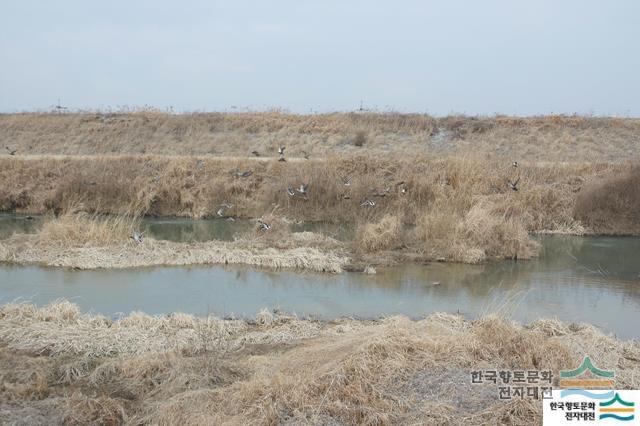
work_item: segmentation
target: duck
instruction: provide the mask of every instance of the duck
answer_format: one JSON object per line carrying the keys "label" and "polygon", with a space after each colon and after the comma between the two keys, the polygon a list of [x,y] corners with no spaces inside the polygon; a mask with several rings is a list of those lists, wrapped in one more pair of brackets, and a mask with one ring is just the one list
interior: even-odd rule
{"label": "duck", "polygon": [[306,195],[307,193],[308,188],[308,184],[302,184],[295,190],[298,192],[303,195]]}
{"label": "duck", "polygon": [[508,181],[509,187],[514,191],[518,191],[518,190],[517,186],[520,179],[520,177],[517,178],[515,182]]}
{"label": "duck", "polygon": [[270,225],[262,220],[263,219],[258,219],[258,221],[259,227],[258,225],[259,230],[263,231],[267,231],[271,229],[271,225]]}
{"label": "duck", "polygon": [[137,243],[139,244],[143,243],[144,238],[143,233],[139,232],[135,231],[137,232],[133,232],[133,234],[129,237],[132,239]]}
{"label": "duck", "polygon": [[390,187],[388,187],[380,191],[375,191],[373,195],[377,197],[384,197],[389,193],[390,189]]}
{"label": "duck", "polygon": [[245,178],[251,176],[253,172],[252,170],[242,171],[242,172],[237,169],[235,169],[232,173],[237,177],[241,177]]}
{"label": "duck", "polygon": [[226,203],[222,203],[216,213],[218,217],[225,217],[225,214],[227,209],[230,209],[234,206]]}

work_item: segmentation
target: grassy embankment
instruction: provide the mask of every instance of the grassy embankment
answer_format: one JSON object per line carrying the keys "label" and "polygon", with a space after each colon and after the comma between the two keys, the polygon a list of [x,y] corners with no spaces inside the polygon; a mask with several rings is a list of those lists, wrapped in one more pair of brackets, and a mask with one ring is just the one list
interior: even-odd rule
{"label": "grassy embankment", "polygon": [[[94,156],[10,156],[0,159],[0,210],[36,213],[69,211],[69,206],[91,214],[125,214],[135,210],[141,214],[214,217],[221,203],[234,205],[226,214],[241,217],[267,217],[277,222],[271,232],[279,238],[253,235],[263,248],[275,244],[289,248],[302,246],[277,229],[282,219],[312,221],[349,221],[358,226],[355,241],[341,247],[355,263],[440,259],[450,261],[477,262],[494,259],[527,258],[537,253],[529,235],[538,232],[640,234],[640,195],[637,189],[640,172],[631,165],[628,149],[637,143],[639,120],[571,117],[548,117],[523,119],[450,117],[438,119],[426,116],[387,114],[337,114],[322,116],[297,116],[274,113],[167,115],[146,112],[126,115],[75,114],[65,115],[14,115],[0,117],[0,140],[13,140],[29,153],[85,153]],[[282,163],[273,158],[246,158],[249,148],[271,153],[282,142],[293,155],[305,148],[320,154],[308,160],[298,158]],[[100,156],[107,152],[145,152],[195,154],[210,143],[220,155],[242,154],[242,158],[199,156],[134,155]],[[309,184],[308,196],[288,196],[286,188]],[[148,246],[186,253],[189,248],[151,242]],[[449,144],[445,156],[432,146],[435,142]],[[561,146],[573,146],[571,156],[560,156]],[[362,148],[352,144],[363,131],[366,135]],[[592,158],[600,162],[549,162]],[[233,170],[253,172],[249,177],[234,176]],[[101,252],[107,265],[125,265],[105,260],[114,256]],[[369,199],[377,204],[369,209],[360,204]],[[513,191],[507,182],[518,180],[518,191]],[[224,260],[217,256],[210,260],[197,255],[203,262]],[[147,253],[134,265],[150,261]],[[514,141],[505,150],[507,133]],[[213,244],[195,249],[211,252]],[[15,248],[4,243],[5,251],[15,253]],[[510,166],[513,158],[520,162],[517,168]],[[510,150],[519,147],[523,152],[517,155]],[[348,187],[342,181],[351,177]],[[77,246],[93,245],[81,241]]]}
{"label": "grassy embankment", "polygon": [[[317,115],[298,115],[275,112],[167,114],[149,111],[130,113],[18,114],[0,115],[0,145],[18,149],[18,155],[50,154],[65,155],[113,155],[117,154],[204,155],[247,157],[255,149],[265,156],[275,157],[277,146],[285,145],[289,157],[301,157],[304,150],[314,158],[323,158],[332,155],[361,153],[363,149],[372,154],[390,153],[407,155],[422,154],[439,155],[469,152],[490,153],[521,161],[580,162],[614,162],[639,160],[640,118],[606,118],[571,116],[549,116],[522,118],[501,116],[489,117],[448,116],[440,118],[417,114],[379,113],[337,113]],[[363,142],[363,147],[356,146],[356,142]]]}
{"label": "grassy embankment", "polygon": [[617,389],[636,388],[640,385],[640,344],[636,341],[618,341],[587,325],[566,325],[554,320],[540,320],[525,327],[496,316],[469,322],[458,316],[437,313],[417,322],[398,316],[378,321],[338,320],[326,323],[261,312],[254,322],[193,317],[181,313],[157,318],[136,312],[116,320],[84,314],[67,301],[38,309],[31,305],[6,305],[0,308],[0,420],[9,424],[294,424],[508,424],[541,424],[541,402],[527,399],[499,402],[497,385],[470,385],[470,371],[480,369],[551,369],[557,377],[559,369],[574,368],[586,353],[598,361],[598,367],[615,370]]}

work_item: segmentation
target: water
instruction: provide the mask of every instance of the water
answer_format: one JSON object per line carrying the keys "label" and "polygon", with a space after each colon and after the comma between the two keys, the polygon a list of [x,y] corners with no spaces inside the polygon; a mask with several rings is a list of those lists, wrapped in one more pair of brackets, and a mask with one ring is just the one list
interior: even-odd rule
{"label": "water", "polygon": [[501,309],[509,310],[517,321],[530,322],[542,317],[556,317],[567,322],[589,322],[622,338],[640,338],[640,238],[580,237],[549,236],[541,238],[542,247],[540,260],[505,262],[482,265],[440,264],[399,266],[381,270],[375,275],[348,273],[337,275],[251,269],[247,267],[171,267],[84,271],[35,267],[0,266],[0,303],[23,298],[41,305],[59,298],[71,299],[84,310],[109,315],[139,310],[149,313],[185,312],[197,314],[252,316],[262,308],[277,308],[303,316],[309,315],[327,319],[344,316],[371,318],[394,314],[403,314],[416,318],[435,312],[461,313],[470,318]]}
{"label": "water", "polygon": [[[225,219],[199,219],[177,218],[142,218],[140,229],[147,236],[159,240],[165,240],[179,242],[201,242],[215,240],[232,241],[235,235],[257,226],[255,221],[244,219],[238,219],[234,221],[229,221]],[[40,216],[29,217],[22,215],[0,214],[0,239],[5,239],[16,233],[36,234],[44,223],[44,218]],[[294,232],[300,232],[304,231],[319,232],[339,240],[352,239],[354,232],[353,227],[348,224],[333,224],[316,222],[315,223],[290,224],[290,229]]]}

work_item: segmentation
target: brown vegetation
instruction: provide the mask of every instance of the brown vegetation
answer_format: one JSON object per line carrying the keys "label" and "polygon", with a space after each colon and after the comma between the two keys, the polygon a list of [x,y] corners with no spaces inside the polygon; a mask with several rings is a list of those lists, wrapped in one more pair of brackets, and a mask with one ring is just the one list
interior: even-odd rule
{"label": "brown vegetation", "polygon": [[129,239],[137,229],[138,225],[136,218],[129,214],[103,217],[95,214],[90,215],[81,211],[76,212],[71,208],[64,213],[57,217],[51,217],[46,220],[42,228],[37,235],[36,245],[48,247],[76,247],[80,246],[97,247],[120,245],[127,243]]}
{"label": "brown vegetation", "polygon": [[434,425],[483,424],[541,424],[541,402],[529,399],[499,400],[496,386],[470,384],[470,372],[479,369],[551,369],[557,379],[559,369],[575,368],[587,353],[603,368],[615,370],[617,389],[638,388],[640,344],[634,341],[620,341],[586,325],[566,325],[555,320],[540,320],[525,327],[494,316],[470,322],[457,315],[434,314],[419,322],[396,316],[378,321],[339,320],[325,323],[261,311],[253,321],[198,318],[180,313],[155,317],[136,312],[116,320],[84,314],[67,301],[40,308],[25,303],[0,306],[0,422],[10,424],[231,424],[430,424]]}
{"label": "brown vegetation", "polygon": [[301,157],[304,150],[315,158],[337,153],[343,155],[360,151],[359,140],[371,154],[389,153],[441,155],[447,153],[485,152],[520,160],[565,162],[604,161],[640,161],[640,152],[637,148],[640,120],[631,118],[606,118],[571,116],[551,116],[523,118],[502,116],[488,117],[449,116],[439,118],[421,114],[377,113],[333,113],[317,115],[297,115],[277,112],[167,114],[153,111],[141,111],[132,113],[93,113],[41,114],[33,113],[0,115],[0,145],[18,149],[17,155],[49,154],[81,155],[146,154],[181,155],[248,156],[255,149],[263,156],[276,157],[278,145],[286,145],[288,157]]}
{"label": "brown vegetation", "polygon": [[[272,112],[259,113],[170,115],[149,110],[126,114],[100,113],[64,114],[14,114],[0,116],[0,143],[20,149],[17,156],[0,157],[0,211],[61,214],[72,209],[90,214],[135,214],[161,216],[214,217],[221,204],[234,205],[224,212],[229,216],[258,218],[270,213],[270,220],[352,222],[359,227],[352,251],[361,255],[401,248],[420,258],[475,262],[493,259],[530,257],[537,252],[528,235],[538,232],[611,233],[639,234],[637,175],[627,161],[636,159],[640,120],[557,116],[524,118],[502,117],[433,117],[415,114],[342,113],[304,116]],[[277,226],[268,233],[244,236],[279,249],[285,227]],[[63,242],[68,230],[84,236],[87,223],[72,226],[57,224],[42,231]],[[276,161],[276,147],[287,145],[287,162]],[[287,189],[309,184],[308,194],[288,195]],[[310,160],[301,159],[303,150],[312,154]],[[367,200],[375,202],[375,207],[361,206]],[[517,192],[508,187],[518,179]],[[512,160],[519,160],[519,167],[511,167]],[[256,149],[261,157],[248,157]],[[79,154],[83,155],[35,155],[31,154]],[[113,232],[97,239],[113,237]]]}
{"label": "brown vegetation", "polygon": [[640,166],[625,173],[596,180],[586,185],[577,197],[574,216],[588,227],[604,234],[640,234]]}
{"label": "brown vegetation", "polygon": [[[50,235],[17,235],[5,240],[0,240],[0,262],[19,264],[34,264],[81,269],[114,268],[126,268],[165,265],[237,264],[276,269],[291,268],[320,272],[340,273],[350,261],[348,256],[337,241],[310,233],[292,233],[288,240],[281,242],[277,248],[265,241],[243,239],[233,242],[216,241],[187,243],[154,240],[147,237],[142,244],[118,238],[96,240],[95,244],[91,242],[91,238],[80,238],[72,240],[62,235],[60,240],[52,240]],[[68,244],[61,243],[64,239]]]}
{"label": "brown vegetation", "polygon": [[[276,226],[281,220],[346,222],[357,223],[360,229],[352,249],[359,254],[402,248],[423,258],[470,262],[507,258],[525,258],[535,255],[536,250],[528,235],[538,232],[600,233],[615,228],[609,221],[620,221],[619,232],[638,233],[636,185],[633,177],[612,180],[615,191],[590,189],[595,181],[612,176],[635,176],[627,164],[541,165],[522,162],[518,168],[496,158],[479,156],[437,158],[423,157],[378,159],[368,155],[351,157],[285,162],[242,159],[143,156],[135,157],[0,158],[0,205],[10,207],[16,212],[61,214],[70,210],[88,213],[87,220],[98,214],[176,215],[196,217],[216,217],[217,209],[224,203],[233,205],[224,214],[239,217],[265,217],[276,225],[267,233],[256,233],[248,239],[257,239],[265,246],[283,248],[278,241],[288,241],[286,226]],[[105,231],[99,238],[125,238],[126,232],[109,232],[109,220],[102,219],[96,223],[108,226],[96,227],[80,217],[45,226],[42,238],[58,236],[60,240],[91,235]],[[619,194],[615,200],[599,201],[599,210],[586,207],[590,199],[596,200],[601,193]],[[288,195],[287,187],[297,188],[308,183],[308,194]],[[253,171],[249,177],[238,177],[234,170]],[[518,191],[513,191],[507,183],[519,179]],[[362,206],[365,200],[375,201],[375,207]],[[122,222],[122,230],[131,229],[131,223]],[[593,220],[597,212],[605,219]],[[348,177],[351,185],[343,184]]]}

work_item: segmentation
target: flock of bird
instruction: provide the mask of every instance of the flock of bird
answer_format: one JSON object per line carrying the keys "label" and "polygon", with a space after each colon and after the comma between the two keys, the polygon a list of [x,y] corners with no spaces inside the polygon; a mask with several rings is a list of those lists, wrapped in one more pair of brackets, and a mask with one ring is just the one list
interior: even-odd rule
{"label": "flock of bird", "polygon": [[[308,184],[301,184],[296,188],[289,186],[285,189],[289,197],[299,197],[308,200]],[[216,215],[229,221],[234,221],[235,218],[226,214],[234,206],[227,203],[222,203],[218,209]],[[231,172],[235,177],[242,178],[247,178],[253,174],[253,170],[248,170],[242,171],[237,168]],[[391,191],[391,187],[389,186],[382,190],[375,190],[372,195],[375,197],[384,197]],[[514,180],[509,179],[507,183],[510,189],[514,191],[518,191],[518,184],[520,180],[520,175]],[[144,239],[143,233],[139,232],[135,232],[129,237],[139,244],[143,243]],[[367,197],[359,206],[366,208],[372,208],[376,206],[376,202]],[[271,225],[265,222],[260,218],[258,221],[258,229],[262,231],[267,231],[271,229]],[[407,193],[407,189],[404,185],[405,181],[400,181],[395,184],[399,193],[403,195]],[[279,146],[277,151],[279,158],[278,162],[285,162],[285,146]],[[352,178],[348,176],[341,177],[342,184],[347,187],[351,186]],[[17,150],[4,146],[10,156],[16,156]],[[262,155],[256,150],[251,152],[256,158]],[[310,155],[305,151],[302,151],[303,157],[308,160]],[[515,169],[518,169],[518,161],[514,161],[511,166]],[[350,199],[350,195],[344,194],[342,199]]]}
{"label": "flock of bird", "polygon": [[[287,186],[285,191],[289,197],[297,197],[308,201],[309,184],[303,184],[297,187]],[[226,216],[225,212],[233,206],[225,203],[220,206],[217,215],[228,220],[234,220],[232,216]],[[372,190],[371,197],[384,197],[391,192],[391,186],[388,186],[381,190]],[[235,177],[247,177],[252,175],[252,170],[241,171],[238,169],[231,171]],[[407,189],[403,180],[394,184],[398,193],[403,195],[407,193]],[[266,222],[261,218],[257,220],[258,224],[258,229],[262,231],[267,231],[271,229],[271,225]],[[507,184],[510,189],[514,191],[518,191],[519,176],[513,180],[508,178]],[[371,198],[365,198],[360,206],[364,208],[372,208],[376,206],[376,202]],[[280,162],[286,161],[285,154],[286,146],[279,146],[277,150]],[[353,179],[349,176],[341,176],[341,182],[346,187],[350,187]],[[514,161],[511,165],[513,169],[518,169],[518,162]],[[255,150],[251,152],[256,158],[262,155]],[[346,193],[342,195],[342,199],[351,199],[350,195]],[[309,160],[309,156],[306,151],[302,151],[304,158]]]}

